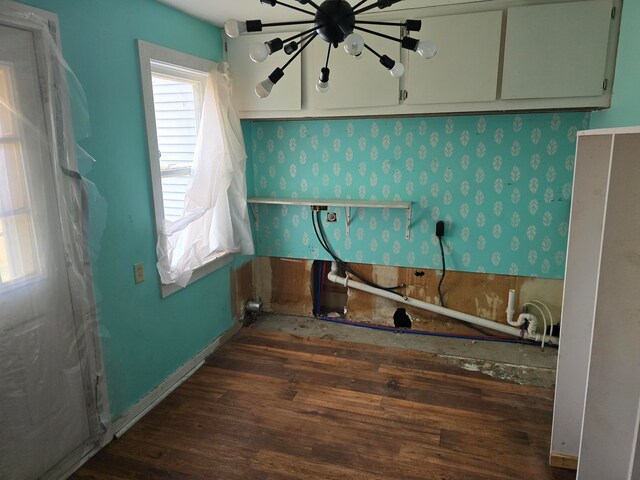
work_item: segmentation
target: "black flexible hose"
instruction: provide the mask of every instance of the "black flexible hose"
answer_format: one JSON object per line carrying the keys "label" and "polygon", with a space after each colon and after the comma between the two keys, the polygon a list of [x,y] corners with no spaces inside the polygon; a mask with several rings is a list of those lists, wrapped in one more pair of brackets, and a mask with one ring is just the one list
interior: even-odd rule
{"label": "black flexible hose", "polygon": [[404,296],[394,291],[400,288],[404,288],[406,285],[400,285],[393,287],[384,287],[366,279],[345,262],[336,255],[331,248],[325,233],[320,216],[320,212],[318,209],[313,216],[312,214],[312,220],[314,231],[319,242],[323,248],[345,271],[350,273],[364,283],[371,287],[391,292],[403,297]]}
{"label": "black flexible hose", "polygon": [[438,287],[438,291],[440,299],[441,306],[446,307],[443,296],[441,288],[446,274],[446,269],[445,256],[442,238],[443,237],[439,236],[439,243],[441,252],[442,264],[442,275],[439,282]]}

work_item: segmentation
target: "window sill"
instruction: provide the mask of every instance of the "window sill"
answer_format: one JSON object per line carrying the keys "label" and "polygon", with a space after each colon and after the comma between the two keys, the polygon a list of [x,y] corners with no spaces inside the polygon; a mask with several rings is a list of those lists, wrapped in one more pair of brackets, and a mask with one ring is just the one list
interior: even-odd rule
{"label": "window sill", "polygon": [[175,284],[161,284],[161,295],[163,299],[187,287],[193,283],[201,279],[211,273],[231,263],[236,253],[230,252],[224,254],[221,256],[212,260],[208,263],[200,267],[193,272],[193,274],[186,287]]}

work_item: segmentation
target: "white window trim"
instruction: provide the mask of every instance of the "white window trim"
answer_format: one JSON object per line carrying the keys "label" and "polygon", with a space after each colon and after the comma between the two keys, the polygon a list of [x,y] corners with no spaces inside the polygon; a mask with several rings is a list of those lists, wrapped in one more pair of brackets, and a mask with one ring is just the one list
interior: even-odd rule
{"label": "white window trim", "polygon": [[[217,63],[143,41],[138,39],[138,47],[142,89],[146,124],[148,151],[152,185],[156,232],[156,244],[159,237],[159,231],[164,219],[164,211],[160,164],[157,159],[158,143],[153,93],[151,62],[158,63],[165,63],[171,66],[178,66],[198,72],[209,72],[218,67]],[[195,270],[187,286],[209,274],[227,265],[233,261],[234,253],[226,253],[213,259],[209,262]],[[161,286],[161,294],[164,298],[182,289],[178,284],[163,284],[158,274],[158,280]]]}

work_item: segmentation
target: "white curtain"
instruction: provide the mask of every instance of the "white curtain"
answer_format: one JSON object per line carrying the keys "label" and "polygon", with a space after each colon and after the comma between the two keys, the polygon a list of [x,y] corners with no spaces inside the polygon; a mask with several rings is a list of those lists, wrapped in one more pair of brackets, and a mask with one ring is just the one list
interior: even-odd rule
{"label": "white curtain", "polygon": [[185,209],[182,218],[173,222],[164,220],[157,243],[158,269],[163,283],[186,286],[195,270],[209,262],[227,254],[254,254],[254,249],[248,215],[246,184],[246,154],[239,117],[232,101],[231,83],[228,75],[214,70],[208,75],[191,179],[186,195]]}

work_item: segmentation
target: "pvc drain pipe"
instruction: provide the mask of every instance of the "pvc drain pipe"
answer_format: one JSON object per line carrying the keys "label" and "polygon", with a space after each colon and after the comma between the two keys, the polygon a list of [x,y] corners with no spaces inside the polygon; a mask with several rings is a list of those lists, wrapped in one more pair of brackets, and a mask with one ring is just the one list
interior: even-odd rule
{"label": "pvc drain pipe", "polygon": [[[404,297],[394,293],[357,282],[345,277],[338,276],[337,271],[337,264],[332,261],[332,268],[328,275],[329,281],[335,283],[379,296],[417,308],[453,318],[485,328],[500,332],[508,335],[538,342],[542,342],[544,335],[537,333],[533,334],[525,330],[506,325],[461,312],[408,297]],[[544,339],[547,344],[558,346],[559,341],[558,337],[549,336]]]}

